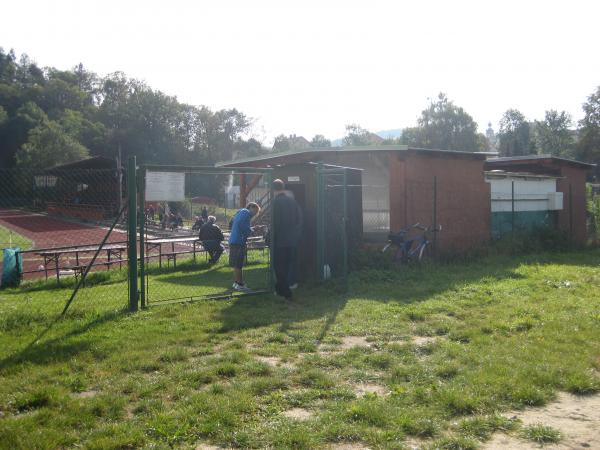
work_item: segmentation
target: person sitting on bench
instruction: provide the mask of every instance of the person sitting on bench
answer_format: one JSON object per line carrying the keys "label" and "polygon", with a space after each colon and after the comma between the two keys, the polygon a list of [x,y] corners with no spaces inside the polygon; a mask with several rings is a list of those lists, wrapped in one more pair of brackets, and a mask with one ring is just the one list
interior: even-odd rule
{"label": "person sitting on bench", "polygon": [[203,247],[206,249],[210,257],[209,262],[211,264],[217,263],[224,250],[222,243],[224,239],[223,233],[216,223],[216,219],[215,216],[208,216],[208,221],[200,229],[199,238],[202,242]]}

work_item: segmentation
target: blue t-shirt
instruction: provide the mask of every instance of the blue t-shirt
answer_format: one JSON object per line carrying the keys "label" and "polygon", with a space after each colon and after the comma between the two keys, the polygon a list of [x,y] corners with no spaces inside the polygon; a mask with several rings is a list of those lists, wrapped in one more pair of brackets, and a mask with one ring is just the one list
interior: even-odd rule
{"label": "blue t-shirt", "polygon": [[233,220],[232,226],[230,231],[229,244],[238,245],[245,245],[248,237],[252,232],[250,225],[251,218],[251,214],[249,210],[245,208],[238,211],[234,217]]}

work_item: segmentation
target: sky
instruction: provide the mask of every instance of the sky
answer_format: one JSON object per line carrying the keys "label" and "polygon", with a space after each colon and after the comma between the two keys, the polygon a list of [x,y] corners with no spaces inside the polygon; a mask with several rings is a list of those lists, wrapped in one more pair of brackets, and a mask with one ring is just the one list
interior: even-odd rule
{"label": "sky", "polygon": [[546,109],[566,110],[576,121],[582,118],[582,105],[600,84],[600,36],[596,25],[600,14],[600,1],[473,0],[365,1],[341,0],[311,0],[115,1],[18,0],[4,3],[1,8],[0,47],[27,54],[40,65],[68,69],[79,63],[102,76],[118,70],[186,103],[207,106],[213,109],[236,108],[254,119],[252,135],[267,144],[278,134],[297,134],[309,138],[320,133],[331,139],[343,137],[346,124],[355,123],[373,131],[414,126],[423,108],[441,91],[470,114],[484,132],[489,121],[497,132],[499,120],[506,109],[517,108],[530,120],[543,119]]}

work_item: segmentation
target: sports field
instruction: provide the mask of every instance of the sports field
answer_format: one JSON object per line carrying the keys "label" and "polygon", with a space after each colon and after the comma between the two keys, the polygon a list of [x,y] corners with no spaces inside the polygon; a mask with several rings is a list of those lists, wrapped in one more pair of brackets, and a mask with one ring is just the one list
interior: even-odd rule
{"label": "sports field", "polygon": [[520,257],[491,257],[471,262],[400,269],[382,266],[377,260],[350,275],[350,291],[344,295],[334,285],[299,288],[294,304],[270,295],[159,306],[132,315],[124,312],[126,283],[98,273],[95,286],[84,289],[65,319],[57,323],[34,345],[28,345],[51,324],[71,291],[64,289],[43,290],[41,285],[0,292],[0,447],[13,449],[81,447],[88,448],[331,448],[335,449],[414,448],[470,449],[475,448],[529,448],[558,441],[557,448],[600,447],[598,404],[600,357],[600,254],[599,250]]}
{"label": "sports field", "polygon": [[[4,230],[13,232],[13,236],[18,236],[22,243],[27,244],[26,249],[45,249],[50,248],[99,244],[105,236],[108,231],[107,227],[84,223],[78,221],[49,216],[19,209],[0,209],[0,233]],[[24,254],[24,272],[36,271],[43,263],[43,259],[34,253]],[[118,242],[126,240],[126,233],[116,230],[111,233],[107,242]],[[25,278],[40,277],[44,276],[43,270],[36,273],[28,274]],[[4,242],[4,238],[0,235],[0,241]]]}

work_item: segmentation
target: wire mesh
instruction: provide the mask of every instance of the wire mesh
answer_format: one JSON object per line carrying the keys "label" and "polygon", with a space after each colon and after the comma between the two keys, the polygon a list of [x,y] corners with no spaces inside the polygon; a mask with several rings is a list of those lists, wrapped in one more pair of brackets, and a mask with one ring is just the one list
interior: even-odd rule
{"label": "wire mesh", "polygon": [[[148,305],[174,301],[237,295],[233,289],[234,275],[229,263],[230,247],[229,242],[232,220],[241,208],[241,203],[255,202],[261,206],[261,212],[253,218],[252,225],[254,230],[248,238],[246,255],[243,272],[248,293],[263,292],[270,289],[270,251],[264,240],[271,223],[270,201],[272,197],[269,171],[222,171],[211,169],[196,169],[151,167],[148,171],[182,174],[184,185],[184,195],[180,201],[155,201],[147,198],[143,206],[145,221],[144,239],[145,299]],[[206,239],[203,229],[210,217],[215,219],[212,234],[218,229],[222,235],[214,239]]]}
{"label": "wire mesh", "polygon": [[[127,296],[127,235],[123,218],[112,231],[108,231],[122,206],[123,184],[122,172],[117,169],[79,169],[71,167],[59,167],[43,170],[22,168],[0,170],[0,261],[2,278],[6,279],[2,253],[4,248],[18,248],[23,262],[20,273],[16,275],[21,283],[21,289],[63,289],[66,297],[89,267],[89,273],[79,297],[97,300],[107,299],[124,302]],[[92,296],[85,293],[85,287],[101,286]],[[98,256],[92,263],[92,259],[99,248]]]}

